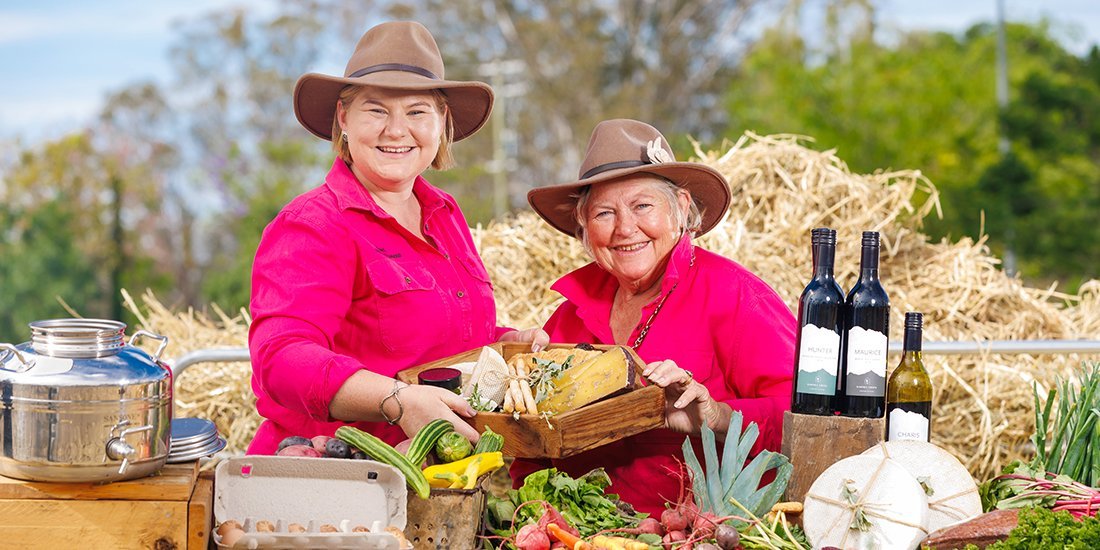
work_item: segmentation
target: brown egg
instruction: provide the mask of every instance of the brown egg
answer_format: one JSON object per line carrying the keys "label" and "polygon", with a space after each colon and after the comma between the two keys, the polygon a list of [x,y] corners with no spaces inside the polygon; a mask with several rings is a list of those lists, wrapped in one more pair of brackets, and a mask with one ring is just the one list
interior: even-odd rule
{"label": "brown egg", "polygon": [[231,528],[226,530],[225,534],[221,536],[221,545],[230,547],[236,544],[245,534],[244,530],[237,528]]}
{"label": "brown egg", "polygon": [[300,524],[296,523],[291,523],[288,527],[288,532],[293,533],[302,533],[306,532],[306,528]]}
{"label": "brown egg", "polygon": [[360,532],[369,533],[370,531],[366,526],[360,525],[356,525],[352,530],[352,532]]}
{"label": "brown egg", "polygon": [[243,526],[235,520],[230,519],[222,522],[216,529],[216,533],[220,536],[224,537],[226,533],[231,529],[238,529],[243,530]]}
{"label": "brown egg", "polygon": [[324,533],[327,532],[339,532],[337,528],[334,526],[330,524],[323,524],[322,526],[321,524],[319,531]]}
{"label": "brown egg", "polygon": [[275,525],[271,522],[267,520],[261,520],[256,523],[255,530],[258,532],[275,532]]}

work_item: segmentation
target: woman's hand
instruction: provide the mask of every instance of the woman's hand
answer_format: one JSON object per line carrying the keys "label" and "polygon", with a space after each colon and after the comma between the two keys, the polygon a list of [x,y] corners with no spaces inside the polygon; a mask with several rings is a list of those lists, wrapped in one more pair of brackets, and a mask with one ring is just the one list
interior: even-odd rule
{"label": "woman's hand", "polygon": [[519,331],[510,331],[502,335],[498,341],[501,342],[530,342],[532,352],[538,352],[545,348],[549,343],[550,337],[543,329],[535,327]]}
{"label": "woman's hand", "polygon": [[720,418],[722,405],[714,401],[706,387],[693,379],[691,372],[681,368],[672,359],[648,363],[642,373],[651,383],[665,389],[666,402],[665,419],[667,428],[681,433],[698,434],[705,423],[717,432],[716,426],[720,425]]}
{"label": "woman's hand", "polygon": [[440,418],[450,421],[454,426],[455,430],[475,444],[480,436],[462,417],[471,418],[477,413],[461,396],[443,388],[423,385],[408,385],[399,390],[398,397],[402,404],[404,411],[398,423],[408,436],[412,438],[424,425],[435,419]]}

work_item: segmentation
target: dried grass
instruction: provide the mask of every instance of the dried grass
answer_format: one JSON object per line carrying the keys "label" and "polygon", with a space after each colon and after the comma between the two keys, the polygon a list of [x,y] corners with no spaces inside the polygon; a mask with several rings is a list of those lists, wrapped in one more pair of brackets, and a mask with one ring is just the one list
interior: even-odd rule
{"label": "dried grass", "polygon": [[[733,204],[723,223],[698,243],[739,262],[769,282],[789,305],[794,306],[810,271],[809,230],[824,225],[838,230],[837,277],[844,287],[855,282],[861,230],[879,230],[882,236],[882,278],[892,302],[891,339],[899,339],[904,311],[923,311],[926,317],[925,340],[995,340],[1095,338],[1100,332],[1100,281],[1085,283],[1077,296],[1025,286],[1019,279],[1006,276],[982,239],[932,243],[920,231],[922,218],[940,209],[936,187],[917,171],[878,172],[868,175],[853,174],[832,151],[818,152],[801,145],[797,136],[759,136],[747,134],[723,153],[696,152],[699,158],[728,177],[733,191]],[[1075,355],[985,355],[925,357],[935,385],[933,441],[956,454],[977,478],[985,479],[1007,461],[1028,454],[1028,436],[1033,429],[1031,383],[1049,388],[1055,377],[1067,375],[1087,357]],[[499,321],[519,328],[541,324],[561,299],[547,288],[554,279],[589,260],[577,242],[549,228],[528,211],[474,229],[474,237],[495,284]],[[199,364],[188,370],[177,384],[178,415],[211,417],[230,438],[230,450],[242,450],[258,422],[253,405],[247,364]],[[143,326],[172,337],[169,353],[177,356],[201,348],[246,346],[248,316],[245,311],[231,317],[215,309],[214,320],[193,311],[173,312],[146,293],[142,308],[131,302],[129,307],[141,316]]]}

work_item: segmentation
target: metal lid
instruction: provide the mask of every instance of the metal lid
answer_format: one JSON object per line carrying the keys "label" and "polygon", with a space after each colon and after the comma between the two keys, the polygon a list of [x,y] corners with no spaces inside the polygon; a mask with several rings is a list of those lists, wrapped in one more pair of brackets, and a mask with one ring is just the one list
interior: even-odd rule
{"label": "metal lid", "polygon": [[36,353],[53,357],[70,358],[90,358],[103,357],[117,354],[124,344],[124,331],[127,324],[117,321],[98,319],[52,319],[29,323],[32,333],[32,347]]}
{"label": "metal lid", "polygon": [[225,439],[218,437],[208,445],[185,452],[179,453],[170,452],[166,460],[167,463],[175,463],[186,462],[209,456],[221,451],[228,445]]}
{"label": "metal lid", "polygon": [[175,418],[171,420],[171,441],[173,446],[191,444],[207,440],[217,435],[217,430],[216,425],[212,421],[202,418]]}

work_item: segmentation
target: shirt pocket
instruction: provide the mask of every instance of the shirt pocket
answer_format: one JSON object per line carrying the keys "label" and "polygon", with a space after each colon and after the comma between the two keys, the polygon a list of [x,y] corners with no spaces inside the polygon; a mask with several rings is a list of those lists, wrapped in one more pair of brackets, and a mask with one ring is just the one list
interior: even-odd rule
{"label": "shirt pocket", "polygon": [[726,385],[722,371],[716,364],[715,354],[713,350],[695,349],[681,349],[678,353],[682,360],[676,360],[680,367],[691,372],[694,379],[713,390]]}
{"label": "shirt pocket", "polygon": [[448,316],[445,305],[440,298],[434,277],[421,264],[400,264],[391,260],[381,259],[367,264],[366,269],[370,282],[376,293],[373,299],[376,313],[377,331],[386,349],[392,352],[408,351],[432,346],[424,340],[437,333],[435,325]]}
{"label": "shirt pocket", "polygon": [[481,261],[477,258],[463,257],[460,262],[469,275],[478,281],[487,285],[490,291],[492,290],[492,284],[488,273]]}

